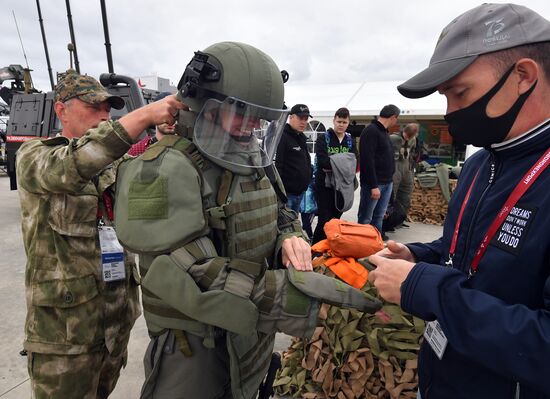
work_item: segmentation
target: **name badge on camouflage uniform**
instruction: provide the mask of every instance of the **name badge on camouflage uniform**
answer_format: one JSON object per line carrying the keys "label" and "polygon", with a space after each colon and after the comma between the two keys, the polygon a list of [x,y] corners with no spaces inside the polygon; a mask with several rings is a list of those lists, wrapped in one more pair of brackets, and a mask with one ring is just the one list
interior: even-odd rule
{"label": "name badge on camouflage uniform", "polygon": [[115,232],[113,228],[109,226],[98,226],[101,254],[102,272],[103,280],[106,282],[111,282],[125,279],[124,255],[122,247],[118,240]]}

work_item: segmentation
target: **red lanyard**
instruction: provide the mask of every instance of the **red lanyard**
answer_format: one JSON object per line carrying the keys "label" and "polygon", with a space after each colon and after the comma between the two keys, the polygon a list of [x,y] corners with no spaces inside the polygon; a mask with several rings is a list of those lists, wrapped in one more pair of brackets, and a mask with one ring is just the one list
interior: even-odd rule
{"label": "red lanyard", "polygon": [[452,260],[454,256],[456,248],[457,241],[463,215],[465,209],[470,197],[472,189],[477,178],[479,173],[479,169],[474,177],[467,192],[461,207],[454,230],[450,248],[449,253],[449,260],[445,263],[450,266],[452,265]]}
{"label": "red lanyard", "polygon": [[[550,147],[537,161],[523,177],[512,192],[499,212],[491,224],[476,252],[472,261],[469,273],[470,277],[477,271],[479,263],[486,250],[489,243],[512,209],[523,195],[549,165],[550,157]],[[460,210],[453,235],[449,255],[448,265],[452,265],[452,259],[455,253],[458,235],[465,207],[469,199],[472,189],[477,178],[477,172],[471,183]]]}
{"label": "red lanyard", "polygon": [[[107,213],[107,216],[110,221],[113,221],[114,217],[113,205],[113,201],[111,195],[106,191],[104,191],[102,196],[103,202],[103,204]],[[97,219],[100,220],[103,218],[103,212],[100,206],[98,206],[97,215]]]}

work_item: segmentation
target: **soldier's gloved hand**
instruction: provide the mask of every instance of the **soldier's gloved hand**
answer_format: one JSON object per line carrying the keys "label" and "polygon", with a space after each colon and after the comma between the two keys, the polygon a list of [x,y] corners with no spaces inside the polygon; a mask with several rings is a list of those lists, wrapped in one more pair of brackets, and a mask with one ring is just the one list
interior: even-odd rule
{"label": "soldier's gloved hand", "polygon": [[297,270],[304,271],[312,271],[313,269],[311,259],[311,247],[304,239],[300,237],[293,236],[283,241],[281,250],[283,266],[287,267],[290,265],[294,266]]}
{"label": "soldier's gloved hand", "polygon": [[368,297],[365,293],[338,280],[321,274],[301,272],[291,266],[287,269],[268,270],[256,286],[251,298],[257,305],[260,312],[257,327],[258,331],[266,333],[283,332],[289,335],[308,338],[312,335],[317,323],[318,314],[321,302],[337,306],[357,309],[363,312],[374,313],[382,307],[382,303],[378,299]]}

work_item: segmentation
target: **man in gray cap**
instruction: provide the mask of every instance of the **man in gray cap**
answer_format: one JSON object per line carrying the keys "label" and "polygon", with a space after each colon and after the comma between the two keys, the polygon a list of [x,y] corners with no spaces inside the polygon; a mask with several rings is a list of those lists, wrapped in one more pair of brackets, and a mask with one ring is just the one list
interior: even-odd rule
{"label": "man in gray cap", "polygon": [[[281,138],[277,148],[275,164],[279,173],[285,189],[288,200],[287,206],[296,212],[300,214],[300,206],[304,196],[312,179],[312,170],[311,159],[307,144],[307,138],[304,132],[308,125],[308,121],[311,116],[308,106],[304,104],[296,104],[291,108],[288,119]],[[304,225],[304,229],[308,234],[308,236],[311,240],[311,224],[312,214],[306,213],[302,215],[302,221]]]}
{"label": "man in gray cap", "polygon": [[446,96],[449,131],[456,140],[485,148],[467,160],[450,204],[442,238],[428,244],[419,243],[404,245],[390,241],[387,248],[369,259],[378,267],[368,276],[384,298],[400,305],[404,310],[429,321],[419,356],[419,382],[421,396],[432,398],[550,398],[550,385],[547,381],[550,355],[550,272],[548,257],[550,250],[550,217],[546,211],[550,206],[549,184],[550,142],[550,22],[528,8],[511,4],[484,4],[459,16],[443,30],[428,68],[399,86],[398,90],[407,97],[419,98],[437,91]]}

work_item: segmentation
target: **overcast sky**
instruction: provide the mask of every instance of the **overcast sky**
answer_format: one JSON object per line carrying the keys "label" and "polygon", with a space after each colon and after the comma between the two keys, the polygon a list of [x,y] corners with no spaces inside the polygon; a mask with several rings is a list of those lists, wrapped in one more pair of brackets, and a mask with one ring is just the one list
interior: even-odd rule
{"label": "overcast sky", "polygon": [[[478,5],[481,1],[407,0],[379,1],[364,0],[270,1],[256,0],[210,1],[168,0],[106,0],[115,73],[136,77],[154,74],[170,79],[176,85],[193,53],[219,41],[239,41],[251,44],[271,55],[280,68],[290,72],[290,84],[314,84],[407,79],[426,67],[441,29],[456,16]],[[25,63],[12,12],[16,17],[35,85],[39,89],[47,91],[50,87],[36,4],[36,0],[0,0],[2,7],[2,20],[0,24],[0,67]],[[70,3],[81,72],[97,77],[108,70],[99,0],[71,0]],[[69,65],[67,45],[70,41],[65,0],[41,0],[40,4],[54,77],[56,71],[64,71]],[[526,0],[520,2],[550,19],[550,0]]]}

